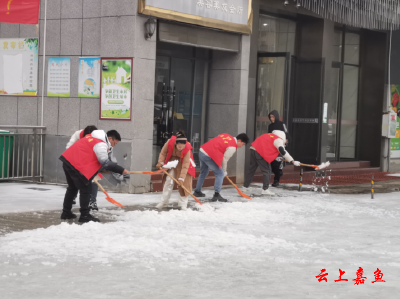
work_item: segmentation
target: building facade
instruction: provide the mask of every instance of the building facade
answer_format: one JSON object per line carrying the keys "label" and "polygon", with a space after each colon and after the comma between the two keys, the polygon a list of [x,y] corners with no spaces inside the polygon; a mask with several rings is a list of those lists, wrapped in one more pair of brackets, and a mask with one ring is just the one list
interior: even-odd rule
{"label": "building facade", "polygon": [[[351,27],[321,16],[291,1],[285,6],[282,0],[233,0],[221,1],[193,0],[187,1],[130,0],[112,1],[90,0],[48,0],[46,11],[42,0],[39,29],[39,88],[37,97],[0,97],[0,124],[19,125],[41,125],[43,92],[44,125],[46,129],[44,164],[44,182],[65,183],[65,178],[58,158],[72,134],[88,125],[95,125],[102,130],[117,129],[123,138],[114,151],[120,164],[131,170],[152,170],[156,163],[161,147],[170,133],[183,128],[194,148],[194,157],[198,164],[198,151],[201,144],[221,133],[238,134],[246,131],[251,140],[267,132],[269,111],[277,110],[290,133],[289,151],[296,159],[306,163],[318,164],[324,161],[369,161],[372,166],[383,167],[387,143],[381,136],[382,112],[386,112],[385,89],[387,83],[388,31]],[[78,83],[79,57],[132,58],[132,105],[130,121],[106,120],[99,118],[100,98],[79,98]],[[70,91],[70,97],[49,97],[47,93],[47,73],[49,57],[71,57]],[[36,37],[36,26],[2,23],[0,29],[0,38],[19,37]],[[244,151],[238,151],[228,164],[228,174],[235,177],[238,183],[243,182],[249,147]],[[138,193],[151,191],[150,176],[132,175],[130,184],[118,189],[123,192]],[[157,20],[154,35],[149,39],[147,23],[150,17]],[[45,17],[46,21],[45,83],[42,87]]]}

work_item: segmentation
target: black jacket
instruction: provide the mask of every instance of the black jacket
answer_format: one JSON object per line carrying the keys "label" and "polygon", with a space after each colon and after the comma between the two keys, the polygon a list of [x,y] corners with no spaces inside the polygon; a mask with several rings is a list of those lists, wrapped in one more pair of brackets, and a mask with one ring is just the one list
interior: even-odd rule
{"label": "black jacket", "polygon": [[279,120],[279,115],[278,111],[274,110],[270,112],[268,116],[270,120],[270,115],[272,114],[275,118],[275,122],[270,124],[268,127],[268,133],[272,133],[272,131],[277,130],[283,131],[283,132],[287,133],[286,127],[284,126],[283,122]]}

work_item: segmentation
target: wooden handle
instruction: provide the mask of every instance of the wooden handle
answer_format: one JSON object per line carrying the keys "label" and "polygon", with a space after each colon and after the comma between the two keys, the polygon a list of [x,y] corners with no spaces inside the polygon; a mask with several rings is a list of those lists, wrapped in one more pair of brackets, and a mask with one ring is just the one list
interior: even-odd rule
{"label": "wooden handle", "polygon": [[229,181],[231,184],[237,188],[236,184],[234,183],[233,182],[228,176],[225,176]]}
{"label": "wooden handle", "polygon": [[182,185],[179,184],[178,180],[176,180],[173,176],[168,173],[168,170],[165,170],[164,173],[173,179],[178,185],[179,186],[188,193],[201,205],[203,204],[190,192]]}
{"label": "wooden handle", "polygon": [[143,172],[141,171],[128,171],[128,173],[133,174],[143,174]]}
{"label": "wooden handle", "polygon": [[102,192],[106,192],[105,191],[104,189],[96,179],[92,180],[95,182],[102,191]]}

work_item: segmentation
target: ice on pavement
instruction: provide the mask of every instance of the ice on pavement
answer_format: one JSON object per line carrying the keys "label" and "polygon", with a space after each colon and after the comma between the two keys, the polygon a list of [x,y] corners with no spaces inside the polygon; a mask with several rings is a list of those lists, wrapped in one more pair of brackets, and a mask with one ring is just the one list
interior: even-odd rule
{"label": "ice on pavement", "polygon": [[[373,200],[367,195],[334,195],[291,191],[274,188],[275,197],[257,197],[250,201],[240,197],[235,189],[223,189],[220,193],[232,203],[213,203],[200,206],[191,200],[189,210],[185,212],[174,210],[160,212],[153,210],[127,212],[122,209],[109,211],[117,221],[108,223],[90,223],[82,225],[63,223],[48,228],[16,232],[0,237],[0,294],[5,298],[235,298],[397,298],[400,288],[398,282],[400,275],[400,253],[398,193],[380,194]],[[129,196],[145,203],[158,200],[156,195],[132,195],[112,193],[115,199],[129,205]],[[43,211],[53,206],[49,199],[42,196],[45,192],[31,191],[31,198],[21,202],[36,201]],[[353,285],[359,267],[364,268],[364,275],[367,279],[364,285]],[[382,271],[385,283],[372,283],[377,267]],[[328,282],[320,282],[315,278],[322,269],[326,269]],[[61,192],[53,189],[53,200],[60,206],[62,201]],[[348,282],[334,282],[339,276],[339,268],[346,272],[343,277]],[[105,199],[99,198],[99,206],[106,205]],[[207,197],[212,195],[212,190],[206,190]],[[1,199],[0,204],[1,209],[5,201]],[[18,206],[20,202],[14,201],[14,206]]]}

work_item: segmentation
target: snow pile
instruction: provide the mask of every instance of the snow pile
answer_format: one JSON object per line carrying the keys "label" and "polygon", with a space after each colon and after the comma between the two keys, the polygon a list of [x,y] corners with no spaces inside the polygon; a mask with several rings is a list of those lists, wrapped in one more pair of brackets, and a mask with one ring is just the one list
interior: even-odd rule
{"label": "snow pile", "polygon": [[173,160],[175,161],[171,161],[166,164],[161,168],[163,168],[167,169],[176,168],[179,162],[178,160]]}
{"label": "snow pile", "polygon": [[315,169],[318,170],[324,169],[330,166],[330,162],[328,161],[326,162],[325,162],[320,165]]}

